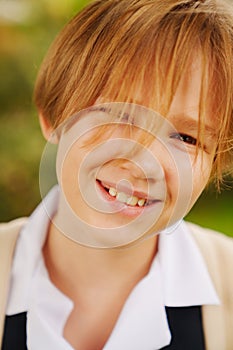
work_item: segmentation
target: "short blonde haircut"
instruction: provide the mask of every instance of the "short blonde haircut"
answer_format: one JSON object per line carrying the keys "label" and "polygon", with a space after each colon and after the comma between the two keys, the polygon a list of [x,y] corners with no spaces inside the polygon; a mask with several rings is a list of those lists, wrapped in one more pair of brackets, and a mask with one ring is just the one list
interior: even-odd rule
{"label": "short blonde haircut", "polygon": [[101,96],[106,96],[109,100],[125,102],[138,103],[134,98],[134,92],[140,88],[144,97],[143,105],[156,110],[165,116],[168,111],[179,82],[183,73],[196,53],[197,46],[201,53],[203,70],[203,74],[200,101],[200,129],[204,115],[206,99],[210,97],[213,105],[214,116],[219,126],[217,150],[211,175],[220,183],[224,173],[232,174],[233,105],[233,9],[225,0],[186,1],[186,0],[98,0],[91,3],[72,19],[65,27],[55,40],[43,62],[39,72],[35,88],[35,102],[39,111],[51,124],[55,128],[62,122],[75,113],[92,105]]}

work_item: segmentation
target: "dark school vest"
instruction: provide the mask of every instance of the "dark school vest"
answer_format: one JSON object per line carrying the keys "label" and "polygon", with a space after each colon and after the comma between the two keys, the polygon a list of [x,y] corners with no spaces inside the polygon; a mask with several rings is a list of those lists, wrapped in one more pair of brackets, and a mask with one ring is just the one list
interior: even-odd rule
{"label": "dark school vest", "polygon": [[[205,350],[204,339],[201,310],[201,306],[193,306],[191,307],[166,307],[166,312],[172,336],[171,344],[161,349],[165,350]],[[2,350],[27,350],[26,341],[26,319],[27,317],[26,312],[11,316],[6,316],[5,323]],[[118,349],[121,350],[130,350],[128,349]],[[55,348],[50,350],[56,350]],[[146,348],[141,350],[147,350]]]}

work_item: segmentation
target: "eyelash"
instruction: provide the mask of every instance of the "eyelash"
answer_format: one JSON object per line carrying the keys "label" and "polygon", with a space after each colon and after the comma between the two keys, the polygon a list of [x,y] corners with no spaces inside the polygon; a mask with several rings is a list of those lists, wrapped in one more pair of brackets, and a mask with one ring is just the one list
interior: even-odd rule
{"label": "eyelash", "polygon": [[181,141],[185,143],[188,143],[189,145],[196,146],[197,144],[197,139],[189,135],[180,133],[175,133],[171,135],[171,138],[173,138]]}

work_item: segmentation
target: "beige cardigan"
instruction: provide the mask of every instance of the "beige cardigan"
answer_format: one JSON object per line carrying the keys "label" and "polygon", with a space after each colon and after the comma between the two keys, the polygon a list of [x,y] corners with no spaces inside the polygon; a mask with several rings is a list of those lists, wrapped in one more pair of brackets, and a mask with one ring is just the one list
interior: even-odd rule
{"label": "beige cardigan", "polygon": [[[203,316],[204,330],[207,350],[233,350],[233,258],[233,239],[218,233],[211,230],[205,229],[191,223],[187,223],[192,232],[194,237],[207,264],[208,268],[221,302],[221,306],[203,306]],[[26,218],[21,218],[13,221],[7,224],[0,224],[0,290],[0,349],[4,324],[5,314],[9,284],[9,279],[15,244],[21,227],[26,223]]]}

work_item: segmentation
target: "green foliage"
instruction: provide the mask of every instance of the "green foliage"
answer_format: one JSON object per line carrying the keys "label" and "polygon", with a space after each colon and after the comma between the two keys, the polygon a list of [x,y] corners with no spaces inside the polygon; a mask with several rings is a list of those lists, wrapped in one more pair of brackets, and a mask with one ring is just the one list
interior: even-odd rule
{"label": "green foliage", "polygon": [[[15,17],[11,7],[4,17],[0,11],[0,74],[1,78],[0,89],[0,105],[1,109],[0,118],[0,194],[0,221],[7,221],[19,216],[29,215],[34,208],[40,201],[39,180],[38,176],[40,160],[45,143],[40,131],[36,113],[32,103],[33,86],[40,63],[50,44],[59,31],[64,25],[87,1],[74,0],[54,1],[56,0],[24,1],[19,2],[11,1],[3,1],[6,5],[17,6],[17,16]],[[18,7],[19,3],[23,7]],[[21,16],[24,12],[26,16]]]}
{"label": "green foliage", "polygon": [[[233,191],[230,187],[226,189],[219,194],[216,194],[214,188],[207,190],[202,194],[200,198],[186,218],[187,220],[213,229],[219,231],[226,233],[228,235],[233,236]],[[231,186],[232,189],[232,183]]]}

